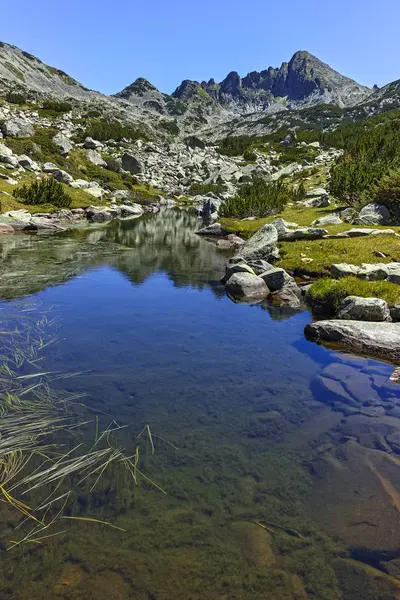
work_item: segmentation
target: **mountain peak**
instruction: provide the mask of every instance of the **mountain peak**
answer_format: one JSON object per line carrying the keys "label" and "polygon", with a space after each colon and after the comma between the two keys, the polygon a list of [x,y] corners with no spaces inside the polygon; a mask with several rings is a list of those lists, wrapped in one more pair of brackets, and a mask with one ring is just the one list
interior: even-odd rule
{"label": "mountain peak", "polygon": [[153,85],[145,78],[139,77],[133,83],[126,87],[121,91],[114,95],[117,97],[128,100],[133,96],[142,96],[149,92],[158,92],[157,88]]}

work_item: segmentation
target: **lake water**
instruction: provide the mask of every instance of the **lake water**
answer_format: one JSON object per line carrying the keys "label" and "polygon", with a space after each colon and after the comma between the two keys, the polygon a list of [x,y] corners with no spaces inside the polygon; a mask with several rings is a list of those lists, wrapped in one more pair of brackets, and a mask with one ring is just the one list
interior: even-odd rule
{"label": "lake water", "polygon": [[83,227],[56,237],[1,237],[0,330],[13,326],[28,305],[31,316],[50,315],[57,319],[57,342],[42,350],[41,370],[78,375],[54,382],[71,393],[85,392],[80,417],[92,422],[76,430],[76,439],[86,444],[97,428],[124,426],[114,435],[130,457],[140,443],[140,474],[137,487],[129,476],[105,475],[97,490],[77,489],[69,515],[106,521],[126,531],[96,522],[71,520],[53,528],[54,537],[9,549],[10,540],[20,539],[14,529],[21,519],[5,505],[2,510],[0,596],[2,600],[81,599],[151,600],[314,599],[400,599],[400,458],[400,387],[389,381],[393,366],[343,355],[306,341],[302,331],[311,318],[306,309],[295,313],[267,305],[238,305],[227,298],[219,281],[229,255],[192,233],[200,225],[197,217],[185,211],[172,210],[157,215],[90,228]]}

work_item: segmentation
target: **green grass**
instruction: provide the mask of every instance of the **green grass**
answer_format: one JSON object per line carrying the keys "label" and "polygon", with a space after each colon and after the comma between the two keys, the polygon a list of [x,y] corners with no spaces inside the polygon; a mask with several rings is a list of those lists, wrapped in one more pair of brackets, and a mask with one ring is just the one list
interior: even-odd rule
{"label": "green grass", "polygon": [[[365,263],[396,262],[400,261],[400,247],[399,238],[394,236],[344,238],[330,240],[326,239],[311,241],[284,242],[280,244],[282,260],[279,265],[286,269],[293,270],[306,267],[308,272],[317,274],[330,273],[331,265],[335,263],[349,263],[357,265]],[[387,256],[381,259],[376,256],[376,251],[384,252]],[[303,257],[312,259],[311,263],[305,265],[301,259]]]}
{"label": "green grass", "polygon": [[[394,236],[344,238],[340,239],[326,239],[310,241],[280,242],[282,260],[279,264],[282,268],[293,270],[302,268],[315,275],[328,274],[332,264],[345,262],[355,264],[400,261],[400,245],[399,238]],[[220,219],[221,225],[230,232],[247,240],[261,227],[279,217],[291,222],[295,222],[300,226],[310,225],[312,221],[335,212],[335,208],[298,208],[291,206],[280,213],[266,218],[247,221],[228,218]],[[346,223],[323,227],[331,234],[347,231],[356,226]],[[388,254],[387,258],[378,258],[375,254],[376,250]],[[302,258],[313,258],[311,263],[303,263]],[[372,228],[384,230],[388,228],[381,226],[375,226]],[[390,227],[400,234],[400,227]]]}
{"label": "green grass", "polygon": [[322,302],[327,302],[332,305],[334,309],[338,308],[342,300],[348,296],[358,296],[366,298],[373,297],[381,298],[387,302],[390,307],[400,302],[400,285],[384,281],[367,281],[359,279],[355,277],[347,277],[339,280],[334,280],[327,278],[322,278],[313,283],[308,293],[311,300]]}

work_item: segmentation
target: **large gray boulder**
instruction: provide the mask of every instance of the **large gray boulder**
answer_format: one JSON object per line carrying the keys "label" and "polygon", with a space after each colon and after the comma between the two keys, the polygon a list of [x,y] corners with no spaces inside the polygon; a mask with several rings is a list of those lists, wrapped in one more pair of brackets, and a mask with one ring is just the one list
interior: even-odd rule
{"label": "large gray boulder", "polygon": [[271,292],[274,292],[282,289],[285,285],[294,283],[294,279],[283,269],[278,267],[274,267],[259,275],[264,280],[268,287]]}
{"label": "large gray boulder", "polygon": [[18,164],[25,169],[29,171],[39,171],[41,170],[39,164],[26,155],[20,155],[22,156],[18,156]]}
{"label": "large gray boulder", "polygon": [[138,174],[142,172],[143,168],[142,163],[135,157],[127,153],[124,153],[121,160],[122,162],[122,169],[129,172],[133,174]]}
{"label": "large gray boulder", "polygon": [[263,279],[253,274],[246,272],[239,272],[233,274],[229,279],[226,285],[226,290],[231,297],[238,300],[244,300],[258,302],[262,301],[265,297],[269,295],[269,290]]}
{"label": "large gray boulder", "polygon": [[338,320],[334,319],[315,322],[307,325],[305,329],[305,335],[310,341],[336,343],[345,350],[359,354],[372,356],[396,362],[400,362],[400,323],[355,321],[349,320]]}
{"label": "large gray boulder", "polygon": [[74,146],[70,139],[66,136],[60,132],[59,131],[52,139],[52,140],[57,147],[60,152],[61,156],[67,156],[69,152],[73,149]]}
{"label": "large gray boulder", "polygon": [[102,166],[100,167],[106,168],[107,167],[107,163],[96,150],[90,149],[88,149],[86,154],[89,161],[93,164],[97,166]]}
{"label": "large gray boulder", "polygon": [[83,145],[85,149],[89,149],[94,150],[100,149],[104,146],[103,145],[100,141],[94,140],[94,139],[90,137],[86,137],[86,138]]}
{"label": "large gray boulder", "polygon": [[35,132],[33,125],[19,118],[13,118],[15,119],[10,119],[4,122],[1,129],[3,134],[5,137],[24,138],[28,138],[34,136]]}
{"label": "large gray boulder", "polygon": [[278,239],[278,233],[276,228],[270,224],[266,224],[257,231],[243,246],[240,250],[240,256],[244,258],[246,261],[251,260],[267,260],[273,254],[277,247]]}
{"label": "large gray boulder", "polygon": [[58,181],[62,183],[69,184],[73,183],[73,177],[65,171],[60,169],[56,169],[58,170],[52,172],[53,177]]}
{"label": "large gray boulder", "polygon": [[381,299],[373,297],[370,298],[366,298],[354,296],[347,296],[341,303],[337,314],[337,318],[340,319],[362,321],[376,321],[374,322],[391,321],[391,316],[387,302]]}
{"label": "large gray boulder", "polygon": [[356,224],[367,225],[385,225],[390,222],[390,213],[388,209],[384,206],[376,203],[370,203],[363,208],[355,218],[353,222]]}

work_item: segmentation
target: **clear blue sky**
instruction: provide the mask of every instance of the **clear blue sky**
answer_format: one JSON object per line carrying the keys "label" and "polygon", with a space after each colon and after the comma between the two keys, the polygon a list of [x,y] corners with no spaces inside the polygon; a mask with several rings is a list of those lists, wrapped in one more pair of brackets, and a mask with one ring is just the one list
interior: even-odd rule
{"label": "clear blue sky", "polygon": [[5,0],[1,10],[0,40],[13,44],[32,53],[47,63],[62,69],[88,87],[110,94],[119,91],[141,75],[168,94],[184,79],[207,80],[213,76],[218,82],[234,69],[243,75],[252,70],[261,70],[288,60],[296,50],[307,50],[337,70],[365,85],[381,85],[400,78],[400,39],[399,34],[400,0],[271,0],[69,0],[62,2],[51,0]]}

